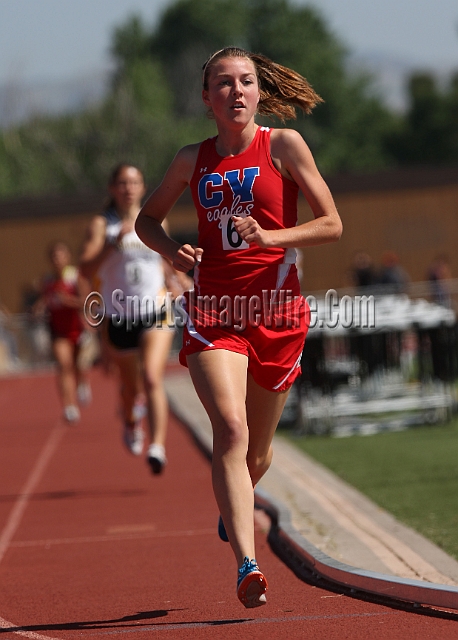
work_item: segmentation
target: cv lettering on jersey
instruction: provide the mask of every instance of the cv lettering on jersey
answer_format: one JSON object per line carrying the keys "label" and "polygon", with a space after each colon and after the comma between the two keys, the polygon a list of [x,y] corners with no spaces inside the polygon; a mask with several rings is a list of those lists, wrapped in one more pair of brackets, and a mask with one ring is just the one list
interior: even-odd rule
{"label": "cv lettering on jersey", "polygon": [[224,179],[228,183],[233,193],[234,199],[238,196],[241,203],[253,202],[253,187],[255,179],[260,173],[260,167],[248,167],[243,170],[243,178],[241,182],[240,177],[240,169],[225,171],[224,176],[219,173],[215,173],[205,174],[200,180],[198,186],[198,194],[200,203],[204,208],[208,209],[220,206],[223,200],[223,191],[217,187],[223,187]]}

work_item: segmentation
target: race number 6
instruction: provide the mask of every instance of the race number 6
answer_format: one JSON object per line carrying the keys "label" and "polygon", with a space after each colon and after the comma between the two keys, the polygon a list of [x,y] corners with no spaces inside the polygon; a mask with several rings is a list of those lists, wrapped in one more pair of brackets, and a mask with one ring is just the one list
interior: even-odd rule
{"label": "race number 6", "polygon": [[231,215],[226,215],[221,219],[222,225],[221,224],[222,234],[222,242],[224,250],[241,250],[249,248],[249,244],[242,239],[237,232],[234,226],[233,220]]}

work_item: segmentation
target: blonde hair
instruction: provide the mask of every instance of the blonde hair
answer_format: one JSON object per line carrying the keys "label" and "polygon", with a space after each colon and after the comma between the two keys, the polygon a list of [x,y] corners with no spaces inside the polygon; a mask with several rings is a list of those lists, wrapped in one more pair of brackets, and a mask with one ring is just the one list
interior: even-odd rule
{"label": "blonde hair", "polygon": [[294,70],[274,62],[262,54],[256,54],[237,47],[226,47],[212,54],[202,67],[203,73],[203,88],[208,91],[208,79],[211,70],[220,59],[233,57],[246,58],[253,63],[258,81],[260,96],[257,112],[261,115],[278,117],[282,121],[296,118],[295,106],[301,109],[308,115],[316,105],[324,101],[313,89],[306,79]]}

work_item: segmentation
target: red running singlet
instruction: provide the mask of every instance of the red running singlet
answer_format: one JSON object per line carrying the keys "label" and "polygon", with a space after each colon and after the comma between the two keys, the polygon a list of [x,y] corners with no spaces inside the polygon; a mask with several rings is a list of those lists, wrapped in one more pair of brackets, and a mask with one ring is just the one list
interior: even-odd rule
{"label": "red running singlet", "polygon": [[256,293],[266,288],[275,289],[283,286],[285,277],[291,274],[295,276],[289,284],[296,282],[295,294],[299,293],[295,263],[295,251],[281,248],[264,249],[243,242],[234,229],[231,216],[235,214],[243,217],[250,215],[257,220],[262,228],[268,230],[294,227],[297,222],[297,206],[298,188],[296,183],[283,177],[273,164],[270,153],[270,128],[259,127],[250,146],[240,154],[228,157],[218,155],[215,145],[216,138],[210,138],[201,143],[195,168],[190,184],[191,191],[198,217],[199,246],[203,249],[202,261],[196,273],[195,283],[197,294],[231,295]]}
{"label": "red running singlet", "polygon": [[234,229],[232,216],[253,216],[263,229],[270,230],[294,227],[297,222],[298,187],[296,183],[282,176],[273,164],[270,152],[270,128],[259,127],[251,144],[245,151],[235,156],[221,157],[216,150],[216,138],[210,138],[201,143],[190,187],[198,217],[199,245],[203,250],[202,261],[195,270],[195,290],[186,296],[187,325],[184,334],[180,361],[186,365],[186,355],[203,350],[221,348],[248,355],[249,369],[257,383],[266,388],[279,391],[289,387],[300,372],[299,363],[308,326],[308,309],[301,295],[295,262],[296,253],[294,249],[274,248],[265,249],[243,241]]}
{"label": "red running singlet", "polygon": [[65,268],[61,278],[52,278],[45,284],[44,293],[47,307],[49,314],[49,325],[52,338],[65,338],[76,344],[78,341],[84,329],[79,309],[63,305],[58,295],[61,293],[67,293],[73,295],[78,295],[77,282],[78,273],[75,267],[70,266]]}

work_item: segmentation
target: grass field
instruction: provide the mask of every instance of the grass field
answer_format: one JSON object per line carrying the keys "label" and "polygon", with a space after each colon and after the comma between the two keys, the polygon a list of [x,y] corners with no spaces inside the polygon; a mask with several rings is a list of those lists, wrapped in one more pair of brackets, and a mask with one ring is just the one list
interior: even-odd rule
{"label": "grass field", "polygon": [[445,425],[417,427],[400,432],[389,432],[368,436],[354,436],[346,438],[337,438],[322,436],[287,436],[294,444],[366,495],[402,522],[424,535],[448,553],[458,559],[458,417]]}

